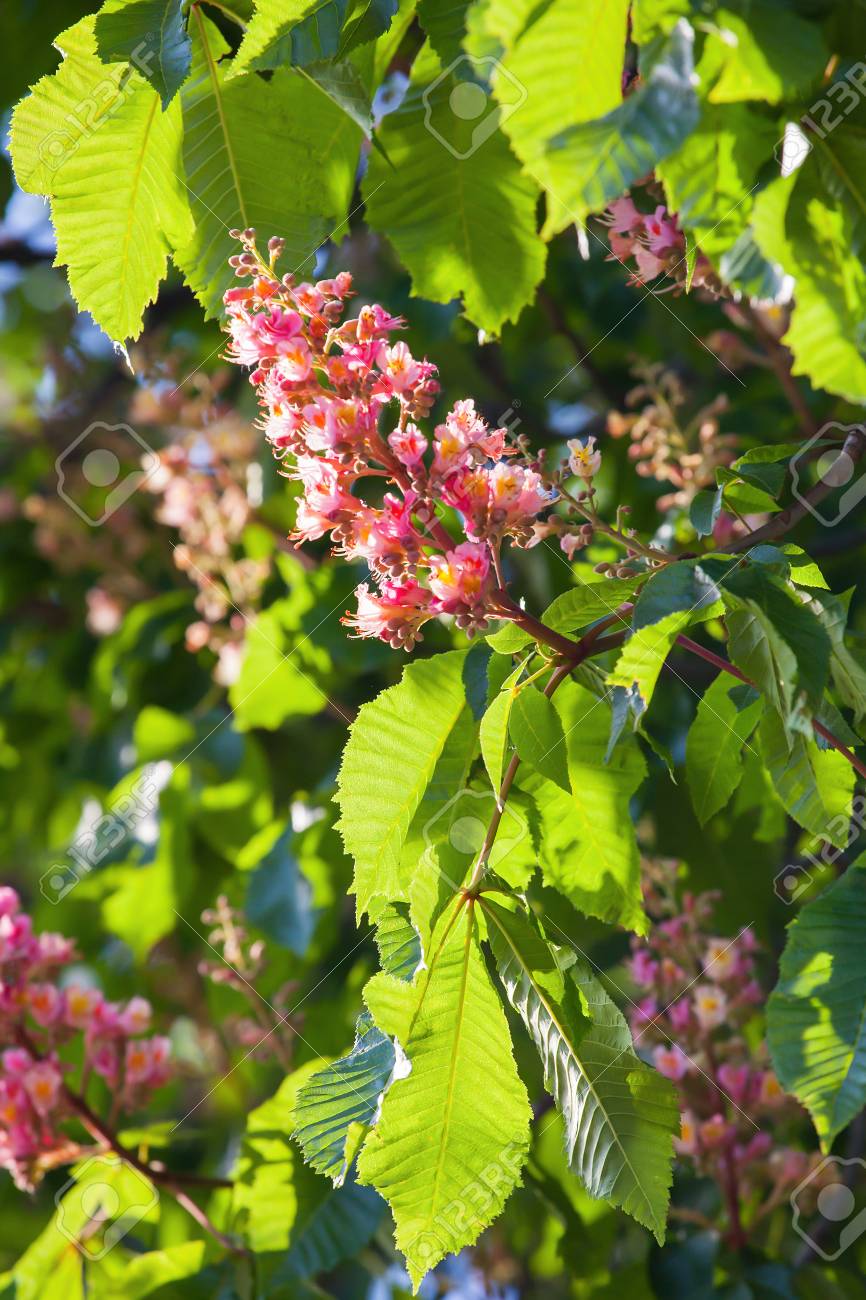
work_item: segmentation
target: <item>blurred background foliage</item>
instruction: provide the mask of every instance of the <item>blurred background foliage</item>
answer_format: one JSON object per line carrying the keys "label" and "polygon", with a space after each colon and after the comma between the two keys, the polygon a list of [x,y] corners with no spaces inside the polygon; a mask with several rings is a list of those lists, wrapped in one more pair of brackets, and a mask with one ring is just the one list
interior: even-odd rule
{"label": "blurred background foliage", "polygon": [[[169,1140],[152,1127],[149,1142],[169,1141],[174,1166],[220,1168],[236,1149],[249,1111],[272,1095],[286,1070],[276,1053],[247,1055],[249,1010],[237,989],[207,979],[212,924],[200,920],[221,895],[246,914],[249,936],[267,941],[267,965],[256,986],[276,1007],[295,1010],[282,1050],[295,1066],[343,1051],[351,1041],[361,985],[376,963],[369,932],[358,931],[330,797],[346,729],[359,705],[399,676],[404,660],[379,644],[348,642],[339,621],[359,574],[288,544],[291,491],[253,427],[255,411],[245,376],[220,361],[221,336],[177,278],[165,287],[127,361],[70,301],[62,271],[52,269],[52,236],[43,202],[15,190],[6,158],[0,159],[1,464],[0,778],[3,880],[19,889],[38,927],[75,935],[85,973],[113,996],[147,995],[173,1039],[182,1072],[159,1101]],[[554,239],[540,298],[494,341],[483,341],[457,308],[409,299],[409,281],[387,244],[356,215],[346,239],[321,251],[319,274],[351,269],[362,297],[407,315],[411,350],[439,364],[445,404],[471,394],[493,425],[506,423],[541,447],[593,432],[602,439],[601,507],[628,504],[636,527],[654,531],[669,483],[635,473],[628,440],[609,438],[610,412],[638,412],[652,400],[634,387],[663,369],[681,391],[686,418],[703,408],[737,447],[798,437],[797,421],[751,323],[706,295],[670,296],[632,285],[596,242],[582,251],[572,228]],[[709,1295],[720,1243],[675,1229],[663,1251],[610,1207],[589,1201],[564,1167],[557,1123],[541,1128],[529,1179],[478,1249],[488,1277],[527,1296],[700,1295]],[[683,860],[694,888],[723,888],[717,923],[727,934],[748,923],[777,952],[789,914],[770,883],[798,847],[797,832],[774,805],[744,797],[702,831],[657,758],[633,812],[646,853]],[[21,0],[0,14],[0,84],[5,112],[52,63],[51,38],[90,9],[85,0]],[[86,521],[101,509],[81,476],[85,430],[106,424],[127,474],[151,451],[161,466],[100,528]],[[686,732],[711,673],[696,661],[675,660],[649,727],[680,773]],[[43,1229],[64,1176],[57,1173],[30,1199],[0,1179],[0,1265],[8,1267]],[[833,591],[847,591],[863,573],[866,533],[854,518],[830,533],[807,521],[796,539],[818,559]],[[159,805],[94,850],[92,871],[70,868],[69,847],[89,835],[149,762],[156,765]],[[326,1290],[340,1295],[399,1294],[388,1231],[380,1230],[357,1255],[327,1272]],[[542,546],[510,555],[516,586],[537,611],[574,581],[563,554]],[[552,892],[546,902],[558,924],[620,981],[627,939],[587,920]],[[803,1272],[798,1295],[863,1295],[853,1250],[841,1266]],[[177,1295],[235,1295],[231,1264],[184,1282]],[[189,1232],[183,1213],[166,1203],[149,1244],[178,1247]],[[792,1295],[767,1263],[728,1295]],[[800,390],[816,422],[850,415],[843,401]],[[125,1250],[101,1264],[105,1295],[120,1287],[135,1252]],[[681,1180],[674,1199],[699,1205],[713,1190]],[[445,1272],[435,1285],[469,1295],[470,1278]],[[74,1294],[63,1272],[31,1294]],[[58,457],[81,513],[58,494]],[[435,626],[424,652],[449,646],[451,632]],[[866,608],[853,607],[851,629],[866,642]],[[528,1055],[521,1063],[542,1098],[541,1080]],[[592,562],[616,558],[599,542]]]}

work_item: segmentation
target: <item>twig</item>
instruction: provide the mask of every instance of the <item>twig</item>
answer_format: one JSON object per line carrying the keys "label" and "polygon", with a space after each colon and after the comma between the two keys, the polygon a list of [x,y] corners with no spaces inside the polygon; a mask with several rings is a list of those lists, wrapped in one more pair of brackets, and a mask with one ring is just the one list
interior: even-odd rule
{"label": "twig", "polygon": [[[755,687],[755,683],[727,660],[682,634],[677,637],[677,644],[721,670],[733,676],[745,684]],[[866,779],[866,765],[825,726],[814,718],[812,724],[815,732],[845,758],[860,776]]]}

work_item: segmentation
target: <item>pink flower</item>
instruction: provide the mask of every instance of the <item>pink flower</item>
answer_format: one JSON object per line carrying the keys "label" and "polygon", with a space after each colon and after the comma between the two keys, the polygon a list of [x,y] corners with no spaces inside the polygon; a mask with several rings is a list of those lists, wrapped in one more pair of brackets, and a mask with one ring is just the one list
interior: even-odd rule
{"label": "pink flower", "polygon": [[429,586],[435,600],[435,607],[439,612],[454,613],[479,605],[485,598],[490,568],[490,556],[486,546],[480,543],[466,542],[447,552],[444,557],[435,555],[430,558]]}
{"label": "pink flower", "polygon": [[308,344],[303,337],[299,336],[281,343],[274,368],[279,377],[291,383],[300,383],[310,375],[312,368],[312,358]]}
{"label": "pink flower", "polygon": [[657,254],[676,247],[682,243],[682,237],[675,220],[669,216],[664,205],[659,205],[651,216],[645,217],[643,222],[650,250]]}
{"label": "pink flower", "polygon": [[374,637],[384,640],[394,647],[411,648],[421,637],[420,628],[435,612],[431,607],[430,592],[413,580],[398,584],[384,582],[380,593],[372,593],[367,583],[356,588],[357,608],[355,614],[348,613],[342,620],[358,637]]}
{"label": "pink flower", "polygon": [[719,1066],[717,1074],[719,1085],[735,1104],[742,1106],[746,1102],[749,1092],[752,1079],[752,1072],[747,1065],[737,1066],[729,1063],[725,1063]]}
{"label": "pink flower", "polygon": [[61,1015],[63,1008],[63,999],[55,985],[48,983],[29,984],[26,990],[25,997],[28,1008],[33,1019],[42,1027],[47,1027],[57,1021]]}
{"label": "pink flower", "polygon": [[689,1027],[691,1020],[691,1009],[687,998],[682,998],[667,1007],[667,1015],[673,1029],[679,1033],[685,1032]]}
{"label": "pink flower", "polygon": [[2,1067],[6,1074],[15,1077],[23,1076],[34,1062],[30,1053],[25,1048],[9,1048],[2,1052]]}
{"label": "pink flower", "polygon": [[632,1010],[630,1014],[631,1024],[633,1031],[641,1030],[653,1024],[659,1012],[658,1002],[650,996],[641,1000]]}
{"label": "pink flower", "polygon": [[692,1003],[695,1016],[702,1029],[713,1029],[725,1021],[727,1013],[727,1000],[722,990],[710,985],[700,985],[695,988]]}
{"label": "pink flower", "polygon": [[382,368],[389,390],[395,393],[401,394],[405,393],[415,385],[421,375],[421,368],[412,356],[405,342],[399,342],[386,349],[384,361]]}
{"label": "pink flower", "polygon": [[117,1083],[119,1075],[119,1051],[115,1042],[101,1040],[93,1049],[89,1057],[90,1063],[94,1071],[113,1085]]}
{"label": "pink flower", "polygon": [[559,537],[560,547],[569,560],[573,560],[576,551],[584,548],[586,544],[583,538],[580,534],[572,533],[564,533]]}
{"label": "pink flower", "polygon": [[710,979],[721,981],[728,979],[739,973],[740,961],[736,940],[715,937],[708,940],[705,948],[703,961],[704,972]]}
{"label": "pink flower", "polygon": [[14,916],[20,910],[20,900],[16,890],[10,886],[0,886],[0,916]]}
{"label": "pink flower", "polygon": [[669,1048],[659,1045],[653,1049],[653,1062],[659,1073],[672,1080],[677,1081],[683,1078],[690,1068],[690,1062],[681,1049],[676,1045]]}
{"label": "pink flower", "polygon": [[640,276],[644,280],[651,280],[657,277],[664,268],[664,262],[654,253],[650,250],[636,245],[634,252],[634,257]]}
{"label": "pink flower", "polygon": [[727,1140],[731,1133],[731,1127],[722,1115],[717,1113],[710,1118],[700,1123],[698,1130],[701,1146],[709,1151],[722,1145]]}
{"label": "pink flower", "polygon": [[674,1147],[679,1154],[688,1155],[694,1155],[697,1150],[697,1123],[692,1111],[686,1110],[681,1113],[681,1128],[679,1137],[674,1137]]}
{"label": "pink flower", "polygon": [[426,439],[415,424],[408,422],[405,428],[393,431],[388,437],[388,443],[399,461],[406,466],[412,466],[421,461],[427,449],[428,444]]}
{"label": "pink flower", "polygon": [[652,987],[655,983],[659,968],[657,962],[651,958],[649,951],[646,947],[636,948],[630,961],[630,973],[636,984],[645,987]]}
{"label": "pink flower", "polygon": [[152,1016],[151,1004],[143,997],[135,996],[128,1002],[118,1018],[119,1029],[128,1036],[134,1036],[146,1033],[149,1029]]}
{"label": "pink flower", "polygon": [[630,196],[625,196],[610,203],[608,207],[608,223],[612,232],[619,234],[626,234],[640,229],[644,219]]}
{"label": "pink flower", "polygon": [[70,986],[64,991],[65,1003],[65,1023],[75,1029],[86,1029],[90,1024],[94,1014],[103,1001],[103,996],[99,990],[90,987]]}
{"label": "pink flower", "polygon": [[583,443],[578,439],[569,439],[566,444],[569,450],[569,467],[573,473],[587,481],[591,480],[599,471],[601,464],[601,452],[597,449],[595,436],[591,436]]}
{"label": "pink flower", "polygon": [[55,1108],[62,1083],[62,1077],[58,1068],[51,1062],[44,1060],[33,1065],[24,1075],[23,1084],[33,1106],[39,1115],[44,1116]]}

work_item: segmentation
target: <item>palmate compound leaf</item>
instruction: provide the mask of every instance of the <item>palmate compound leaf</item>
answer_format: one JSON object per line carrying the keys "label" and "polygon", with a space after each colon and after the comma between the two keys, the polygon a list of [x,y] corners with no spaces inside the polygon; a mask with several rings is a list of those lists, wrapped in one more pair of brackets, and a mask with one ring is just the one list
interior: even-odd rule
{"label": "palmate compound leaf", "polygon": [[481,905],[488,922],[489,936],[508,998],[523,1020],[541,1056],[545,1070],[545,1079],[565,1120],[566,1149],[570,1165],[592,1196],[612,1201],[663,1240],[672,1175],[673,1137],[679,1128],[679,1110],[673,1084],[637,1058],[627,1024],[591,970],[572,950],[550,944],[525,914],[509,911],[483,895]]}
{"label": "palmate compound leaf", "polygon": [[194,6],[190,21],[193,50],[193,69],[181,92],[184,134],[183,152],[190,207],[195,223],[195,235],[177,250],[175,258],[191,288],[210,316],[220,313],[223,292],[233,282],[226,260],[238,248],[227,232],[234,227],[255,226],[263,237],[278,234],[287,240],[282,268],[306,276],[313,270],[317,247],[345,218],[351,196],[363,130],[312,82],[291,69],[279,69],[268,81],[255,74],[230,79],[225,57],[230,49],[217,28]]}
{"label": "palmate compound leaf", "polygon": [[190,237],[192,225],[183,178],[181,113],[176,101],[162,111],[159,96],[140,74],[121,65],[103,65],[96,56],[92,17],[57,38],[70,44],[69,59],[52,78],[44,78],[16,110],[12,143],[19,183],[31,191],[49,194],[57,240],[56,265],[67,265],[71,291],[81,309],[86,310],[109,336],[121,341],[139,334],[144,308],[155,299],[172,248]]}
{"label": "palmate compound leaf", "polygon": [[408,664],[400,682],[363,706],[351,728],[341,764],[336,799],[341,813],[338,825],[347,851],[355,861],[354,887],[359,918],[368,910],[374,898],[406,901],[408,885],[400,871],[401,853],[408,830],[430,783],[442,751],[465,707],[464,669],[469,651],[453,651]]}
{"label": "palmate compound leaf", "polygon": [[[301,1146],[306,1162],[341,1187],[349,1171],[352,1156],[350,1136],[351,1125],[370,1126],[375,1120],[383,1094],[392,1076],[398,1058],[392,1040],[374,1024],[370,1013],[365,1011],[357,1019],[355,1044],[347,1055],[317,1071],[298,1090],[294,1111],[296,1126],[294,1136]],[[377,942],[384,972],[396,980],[411,981],[421,959],[419,936],[410,923],[405,905],[387,905],[377,919]]]}
{"label": "palmate compound leaf", "polygon": [[471,1244],[500,1211],[517,1182],[529,1147],[530,1106],[526,1091],[517,1073],[504,1009],[489,976],[479,942],[473,904],[456,904],[442,918],[433,939],[433,954],[428,968],[420,971],[413,985],[404,985],[379,1027],[386,1032],[398,1031],[412,1072],[393,1083],[383,1099],[379,1121],[369,1136],[359,1158],[359,1181],[376,1187],[390,1205],[396,1224],[396,1244],[405,1256],[414,1285],[444,1257]]}
{"label": "palmate compound leaf", "polygon": [[769,999],[767,1011],[768,1041],[774,1067],[784,1089],[798,1098],[809,1110],[825,1151],[866,1103],[866,965],[862,959],[866,931],[866,858],[861,857],[829,888],[805,906],[790,927],[781,961],[779,983]]}

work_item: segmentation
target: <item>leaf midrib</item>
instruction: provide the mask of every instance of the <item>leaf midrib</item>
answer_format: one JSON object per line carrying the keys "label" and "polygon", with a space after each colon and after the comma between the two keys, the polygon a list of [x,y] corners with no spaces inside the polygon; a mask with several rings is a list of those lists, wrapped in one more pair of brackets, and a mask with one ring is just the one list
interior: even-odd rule
{"label": "leaf midrib", "polygon": [[198,3],[194,4],[193,9],[198,27],[203,50],[212,87],[212,92],[218,116],[234,187],[237,197],[242,226],[246,227],[250,225],[238,173],[224,110],[218,74]]}

